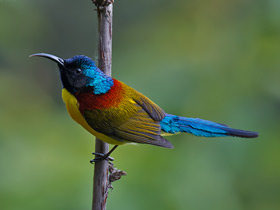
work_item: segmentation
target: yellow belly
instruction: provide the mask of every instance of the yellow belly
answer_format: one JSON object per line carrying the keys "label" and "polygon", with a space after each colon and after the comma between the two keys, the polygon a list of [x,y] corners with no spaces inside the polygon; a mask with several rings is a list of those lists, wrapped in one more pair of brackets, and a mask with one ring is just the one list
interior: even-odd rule
{"label": "yellow belly", "polygon": [[101,140],[110,144],[119,145],[124,144],[124,142],[121,142],[111,138],[101,133],[97,132],[92,128],[91,128],[82,115],[79,110],[79,104],[76,98],[69,92],[64,88],[62,90],[62,96],[63,100],[66,105],[67,110],[69,114],[72,118],[74,120],[87,130],[89,132]]}

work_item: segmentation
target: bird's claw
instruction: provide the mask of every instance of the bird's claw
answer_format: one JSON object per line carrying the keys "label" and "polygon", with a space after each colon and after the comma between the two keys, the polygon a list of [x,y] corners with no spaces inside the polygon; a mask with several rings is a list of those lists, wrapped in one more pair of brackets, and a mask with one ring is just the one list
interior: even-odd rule
{"label": "bird's claw", "polygon": [[96,156],[94,159],[90,160],[90,163],[93,164],[95,162],[104,161],[102,160],[112,161],[115,159],[105,154],[101,153],[97,153],[93,152],[92,154]]}

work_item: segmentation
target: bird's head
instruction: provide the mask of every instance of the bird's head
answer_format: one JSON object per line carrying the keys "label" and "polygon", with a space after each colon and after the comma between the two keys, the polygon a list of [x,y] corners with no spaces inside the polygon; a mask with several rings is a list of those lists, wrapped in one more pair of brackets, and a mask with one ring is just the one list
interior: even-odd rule
{"label": "bird's head", "polygon": [[63,87],[73,94],[78,91],[82,90],[86,88],[92,88],[93,94],[102,94],[108,92],[113,85],[113,79],[102,72],[95,64],[95,62],[88,57],[83,55],[77,55],[71,58],[67,59],[63,59],[53,55],[44,53],[38,53],[29,56],[31,57],[36,56],[44,57],[49,59],[57,63],[59,68],[62,83]]}

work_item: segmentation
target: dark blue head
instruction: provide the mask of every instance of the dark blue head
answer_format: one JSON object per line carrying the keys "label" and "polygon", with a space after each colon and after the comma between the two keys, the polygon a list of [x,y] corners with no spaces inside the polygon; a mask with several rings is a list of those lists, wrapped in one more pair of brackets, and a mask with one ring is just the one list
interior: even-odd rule
{"label": "dark blue head", "polygon": [[30,55],[33,56],[38,56],[45,57],[54,61],[58,64],[60,72],[62,84],[64,88],[65,88],[70,92],[74,94],[75,92],[80,91],[84,89],[92,88],[93,94],[101,94],[105,93],[109,91],[113,84],[113,79],[102,72],[95,64],[95,62],[88,57],[83,55],[77,55],[71,58],[67,59],[62,59],[56,56],[48,54],[41,53]]}

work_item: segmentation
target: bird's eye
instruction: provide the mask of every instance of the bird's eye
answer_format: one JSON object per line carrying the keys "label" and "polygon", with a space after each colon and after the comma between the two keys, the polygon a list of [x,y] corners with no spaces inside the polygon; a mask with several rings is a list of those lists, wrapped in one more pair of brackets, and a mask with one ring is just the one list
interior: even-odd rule
{"label": "bird's eye", "polygon": [[75,69],[75,74],[77,75],[82,73],[82,71],[79,67],[78,69]]}

